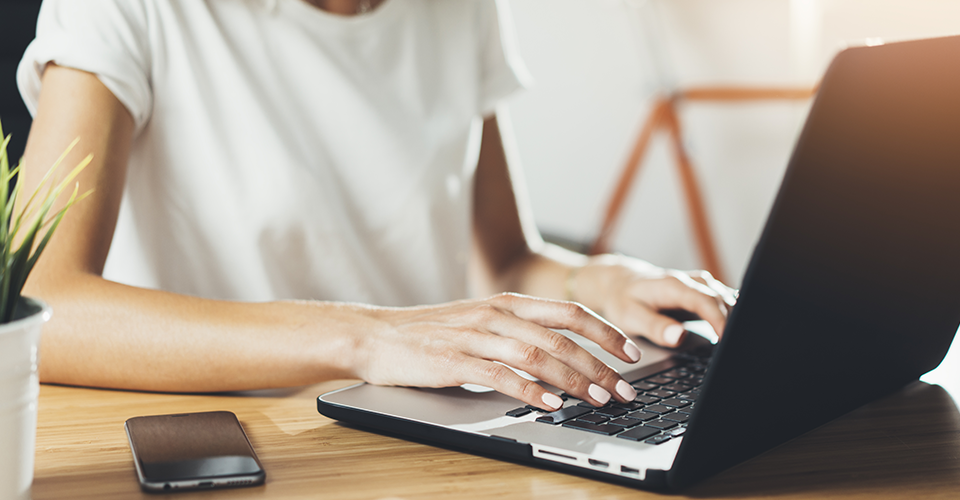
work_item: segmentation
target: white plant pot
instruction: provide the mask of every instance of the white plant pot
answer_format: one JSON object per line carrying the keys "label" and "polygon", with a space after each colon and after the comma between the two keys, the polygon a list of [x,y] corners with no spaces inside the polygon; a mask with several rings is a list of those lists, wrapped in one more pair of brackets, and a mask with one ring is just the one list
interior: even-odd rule
{"label": "white plant pot", "polygon": [[38,349],[42,324],[50,318],[51,309],[40,300],[23,297],[17,305],[14,321],[0,325],[0,499],[29,499],[33,476],[39,387],[38,370]]}

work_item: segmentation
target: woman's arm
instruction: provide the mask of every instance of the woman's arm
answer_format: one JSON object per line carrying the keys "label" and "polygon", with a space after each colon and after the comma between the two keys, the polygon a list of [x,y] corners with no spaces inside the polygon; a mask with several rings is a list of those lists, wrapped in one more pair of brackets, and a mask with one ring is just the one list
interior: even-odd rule
{"label": "woman's arm", "polygon": [[379,384],[443,387],[471,383],[486,385],[531,404],[553,409],[561,405],[559,398],[496,362],[500,361],[523,370],[585,400],[600,404],[613,396],[621,400],[632,399],[633,389],[613,371],[551,328],[566,328],[592,339],[626,361],[640,356],[621,332],[574,304],[506,294],[486,299],[412,308],[389,308],[326,302],[297,302],[243,303],[211,300],[126,286],[101,278],[117,218],[134,125],[126,109],[93,74],[51,65],[45,71],[38,109],[26,150],[25,190],[31,190],[68,143],[79,136],[82,142],[67,161],[68,166],[91,152],[95,159],[80,176],[81,190],[95,188],[95,193],[71,209],[30,277],[24,292],[45,299],[54,309],[53,318],[45,328],[41,348],[41,379],[46,382],[160,391],[219,391],[297,385],[338,378],[360,378]]}
{"label": "woman's arm", "polygon": [[503,136],[496,117],[489,117],[484,122],[480,156],[475,182],[474,221],[478,273],[473,273],[487,291],[506,290],[542,297],[575,300],[596,311],[628,334],[644,336],[661,345],[674,346],[681,343],[684,333],[681,323],[659,313],[663,309],[686,309],[708,321],[718,334],[722,334],[728,306],[735,301],[732,291],[704,271],[684,272],[660,268],[639,260],[617,255],[584,256],[543,242],[532,222],[519,176],[512,175],[504,145],[511,138]]}
{"label": "woman's arm", "polygon": [[[287,303],[243,304],[201,299],[122,285],[101,277],[119,211],[132,138],[133,120],[125,108],[93,74],[51,65],[45,71],[38,109],[25,152],[24,190],[31,193],[45,171],[75,137],[81,141],[65,162],[69,167],[91,152],[95,158],[79,177],[82,190],[95,189],[93,194],[70,210],[28,280],[24,292],[44,299],[55,312],[42,337],[41,378],[46,382],[153,390],[206,391],[303,384],[322,379],[352,376],[341,353],[349,351],[346,338],[323,338],[326,349],[302,341],[300,332],[311,320],[312,307]],[[337,313],[343,322],[349,320],[352,310]]]}

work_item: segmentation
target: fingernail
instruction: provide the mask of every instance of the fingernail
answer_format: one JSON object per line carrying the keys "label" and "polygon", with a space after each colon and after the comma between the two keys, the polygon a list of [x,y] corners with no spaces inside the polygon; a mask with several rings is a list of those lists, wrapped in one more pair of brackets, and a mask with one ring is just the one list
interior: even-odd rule
{"label": "fingernail", "polygon": [[563,400],[558,396],[554,394],[550,393],[544,393],[541,399],[548,407],[553,409],[557,409],[562,406]]}
{"label": "fingernail", "polygon": [[623,350],[626,355],[631,361],[636,362],[640,360],[641,356],[641,352],[637,346],[633,342],[628,339],[624,345]]}
{"label": "fingernail", "polygon": [[588,391],[589,394],[593,399],[602,404],[606,404],[611,398],[611,394],[607,391],[601,387],[594,384],[590,384]]}
{"label": "fingernail", "polygon": [[637,394],[636,390],[629,384],[625,380],[620,380],[616,386],[617,393],[624,399],[628,401],[633,401]]}
{"label": "fingernail", "polygon": [[669,325],[664,331],[663,335],[664,341],[668,344],[673,346],[677,345],[680,341],[685,332],[684,328],[680,325]]}

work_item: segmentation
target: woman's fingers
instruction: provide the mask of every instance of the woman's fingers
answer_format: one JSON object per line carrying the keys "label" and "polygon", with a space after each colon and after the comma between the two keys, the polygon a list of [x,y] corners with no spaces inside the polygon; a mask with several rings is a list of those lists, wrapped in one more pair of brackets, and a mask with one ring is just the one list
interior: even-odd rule
{"label": "woman's fingers", "polygon": [[367,343],[373,352],[364,362],[363,378],[373,383],[438,387],[461,385],[465,383],[482,384],[541,408],[555,409],[562,405],[557,396],[514,372],[506,366],[525,371],[579,399],[601,406],[611,400],[632,401],[637,392],[614,370],[565,336],[549,328],[564,328],[594,340],[621,359],[631,362],[639,358],[639,349],[618,330],[581,306],[571,303],[506,294],[483,300],[467,301],[428,307],[383,310],[381,316],[389,327]]}
{"label": "woman's fingers", "polygon": [[636,396],[636,391],[613,369],[589,353],[575,342],[561,334],[504,312],[501,316],[486,325],[496,336],[491,335],[481,336],[470,342],[469,353],[479,358],[496,360],[524,371],[559,388],[576,397],[595,405],[604,405],[615,395],[619,401],[632,401]]}
{"label": "woman's fingers", "polygon": [[534,298],[513,294],[501,294],[491,299],[491,303],[510,312],[519,318],[546,328],[564,329],[572,331],[595,342],[608,352],[628,363],[637,362],[641,356],[640,348],[619,329],[578,303]]}
{"label": "woman's fingers", "polygon": [[675,347],[680,345],[686,337],[687,333],[682,324],[673,319],[658,313],[645,304],[638,301],[629,301],[624,307],[622,324],[624,329],[632,334],[641,335],[656,344],[666,347]]}
{"label": "woman's fingers", "polygon": [[727,286],[720,281],[713,277],[711,273],[702,269],[701,271],[693,271],[687,273],[692,279],[706,286],[718,295],[718,299],[722,300],[725,306],[731,308],[736,304],[739,291]]}
{"label": "woman's fingers", "polygon": [[462,370],[461,378],[470,382],[485,386],[534,406],[551,411],[556,410],[563,406],[563,401],[560,397],[545,389],[535,382],[525,379],[506,366],[490,361],[469,356],[465,356],[460,366]]}
{"label": "woman's fingers", "polygon": [[[722,299],[718,299],[719,294],[684,273],[676,273],[670,278],[662,280],[658,289],[654,291],[651,298],[637,297],[654,309],[681,308],[696,314],[711,325],[717,334],[721,336],[726,323],[727,309]],[[650,296],[648,291],[643,295]]]}

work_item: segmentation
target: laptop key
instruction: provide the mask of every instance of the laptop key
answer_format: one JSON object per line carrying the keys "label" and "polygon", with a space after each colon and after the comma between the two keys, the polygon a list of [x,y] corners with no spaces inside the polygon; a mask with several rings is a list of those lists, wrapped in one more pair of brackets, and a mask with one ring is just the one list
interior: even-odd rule
{"label": "laptop key", "polygon": [[596,410],[596,413],[606,415],[612,417],[619,417],[628,413],[628,410],[610,406],[612,407],[606,407]]}
{"label": "laptop key", "polygon": [[640,420],[627,417],[621,417],[609,421],[607,424],[614,425],[627,428],[633,427],[642,423]]}
{"label": "laptop key", "polygon": [[643,381],[639,381],[631,384],[636,390],[641,391],[646,391],[658,389],[659,385]]}
{"label": "laptop key", "polygon": [[645,404],[638,402],[628,402],[624,403],[616,402],[610,406],[617,408],[621,408],[629,411],[636,410],[642,408]]}
{"label": "laptop key", "polygon": [[581,402],[576,405],[583,408],[587,408],[591,410],[594,410],[602,407],[597,407],[587,402]]}
{"label": "laptop key", "polygon": [[643,380],[643,381],[648,383],[660,385],[672,383],[674,380],[671,378],[665,377],[661,375],[657,375],[659,376],[650,377]]}
{"label": "laptop key", "polygon": [[690,376],[691,374],[689,371],[683,368],[678,368],[662,373],[661,375],[671,378],[676,379],[684,378]]}
{"label": "laptop key", "polygon": [[606,435],[613,435],[623,430],[623,427],[606,424],[595,424],[578,420],[570,421],[561,424],[565,427],[588,431]]}
{"label": "laptop key", "polygon": [[675,382],[675,383],[662,386],[661,389],[676,392],[683,392],[691,389],[692,387],[683,383]]}
{"label": "laptop key", "polygon": [[692,415],[694,408],[695,404],[691,404],[691,405],[686,407],[677,409],[677,412],[682,413],[690,414]]}
{"label": "laptop key", "polygon": [[685,393],[678,394],[674,397],[680,399],[681,399],[689,401],[696,401],[698,396],[699,395],[691,392],[687,392]]}
{"label": "laptop key", "polygon": [[584,415],[576,419],[578,420],[588,422],[595,424],[600,424],[605,422],[609,420],[609,417],[601,414],[592,414]]}
{"label": "laptop key", "polygon": [[660,398],[655,396],[643,395],[638,395],[633,401],[645,404],[649,404],[657,402]]}
{"label": "laptop key", "polygon": [[690,405],[692,401],[682,399],[674,398],[660,400],[659,404],[672,407],[679,408],[685,407]]}
{"label": "laptop key", "polygon": [[653,427],[658,429],[663,430],[669,429],[677,426],[677,422],[667,420],[659,419],[651,420],[644,422],[645,426]]}
{"label": "laptop key", "polygon": [[673,397],[677,392],[664,390],[660,389],[660,390],[647,391],[645,395],[653,396],[659,398],[666,398]]}
{"label": "laptop key", "polygon": [[636,411],[628,414],[627,417],[637,419],[642,421],[649,420],[656,418],[659,418],[660,415],[656,413],[641,411]]}
{"label": "laptop key", "polygon": [[671,439],[673,437],[668,434],[660,434],[662,435],[655,436],[651,438],[646,440],[645,443],[653,445],[658,445]]}
{"label": "laptop key", "polygon": [[536,419],[536,421],[555,425],[581,416],[590,413],[592,409],[585,408],[578,406],[570,406],[551,413],[548,413]]}
{"label": "laptop key", "polygon": [[676,422],[681,423],[689,421],[690,415],[685,413],[672,413],[661,416],[662,419]]}
{"label": "laptop key", "polygon": [[636,427],[626,431],[617,435],[617,437],[636,441],[642,441],[659,433],[661,430],[650,427]]}
{"label": "laptop key", "polygon": [[520,417],[531,413],[530,409],[523,407],[506,412],[506,416],[515,417]]}
{"label": "laptop key", "polygon": [[649,405],[644,408],[643,411],[650,412],[661,414],[673,412],[674,408],[669,407],[662,405],[658,404],[656,405]]}

